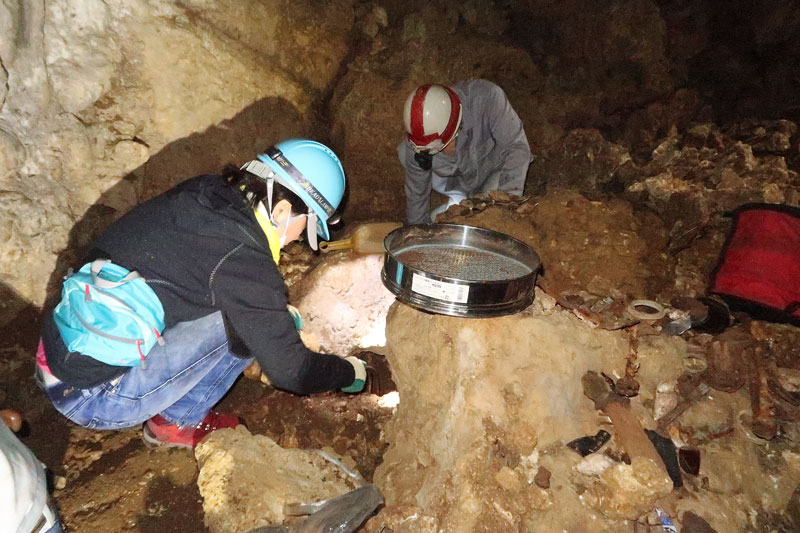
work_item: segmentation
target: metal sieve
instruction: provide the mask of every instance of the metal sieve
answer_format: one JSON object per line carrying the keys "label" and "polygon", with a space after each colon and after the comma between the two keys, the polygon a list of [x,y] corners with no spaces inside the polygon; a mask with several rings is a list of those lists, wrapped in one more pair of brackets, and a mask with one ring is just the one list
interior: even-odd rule
{"label": "metal sieve", "polygon": [[382,274],[383,283],[400,301],[422,310],[454,316],[473,317],[487,317],[515,313],[525,308],[533,301],[535,278],[540,265],[539,256],[526,244],[505,234],[477,227],[447,224],[425,224],[399,228],[391,232],[384,240],[385,258]]}

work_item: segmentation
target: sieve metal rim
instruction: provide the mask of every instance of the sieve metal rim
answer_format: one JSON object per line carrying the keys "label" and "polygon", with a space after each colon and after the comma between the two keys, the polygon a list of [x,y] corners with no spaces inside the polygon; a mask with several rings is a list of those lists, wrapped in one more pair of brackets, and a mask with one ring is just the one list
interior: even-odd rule
{"label": "sieve metal rim", "polygon": [[[537,253],[524,242],[509,235],[481,227],[455,224],[436,224],[430,223],[398,228],[389,233],[384,240],[384,253],[399,263],[404,264],[406,268],[410,268],[445,281],[479,283],[493,283],[510,281],[514,279],[520,279],[537,272],[541,266],[540,258]],[[478,246],[466,246],[467,235],[479,235],[487,239],[509,246],[519,254],[514,256],[505,255],[499,250],[489,251],[505,257],[529,269],[529,272],[522,276],[501,280],[472,280],[432,273],[409,265],[399,260],[396,255],[406,250],[407,246],[399,247],[397,241],[407,237],[415,232],[429,234],[439,233],[442,237],[456,233],[461,233],[460,243],[456,242],[459,246],[481,250]],[[438,244],[449,244],[444,239]],[[418,242],[416,246],[422,246]]]}
{"label": "sieve metal rim", "polygon": [[[505,315],[517,312],[529,306],[533,302],[536,276],[541,265],[538,255],[525,243],[508,235],[484,228],[452,224],[424,224],[399,228],[390,233],[384,241],[384,265],[381,276],[383,283],[400,301],[420,310],[457,317],[482,318]],[[431,242],[458,243],[462,246],[483,250],[475,241],[494,244],[491,250],[526,266],[531,271],[522,276],[510,279],[496,280],[466,280],[458,277],[439,275],[406,265],[394,255],[397,250],[405,250],[407,241],[416,242],[416,238],[423,238]],[[469,296],[466,302],[455,302],[415,292],[412,288],[415,275],[457,286],[467,287]]]}

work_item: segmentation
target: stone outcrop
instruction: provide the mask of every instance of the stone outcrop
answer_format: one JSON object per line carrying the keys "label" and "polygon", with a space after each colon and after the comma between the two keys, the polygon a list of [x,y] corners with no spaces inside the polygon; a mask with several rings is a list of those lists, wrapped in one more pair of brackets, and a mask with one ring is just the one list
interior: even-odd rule
{"label": "stone outcrop", "polygon": [[200,470],[198,484],[204,500],[205,522],[212,533],[243,533],[262,526],[282,523],[287,520],[285,505],[314,503],[332,498],[348,492],[354,488],[352,480],[345,473],[321,456],[309,451],[282,448],[266,436],[250,434],[244,427],[216,431],[198,445],[195,452]]}
{"label": "stone outcrop", "polygon": [[348,252],[333,253],[321,261],[294,291],[301,295],[294,300],[303,317],[304,332],[315,336],[324,352],[346,355],[353,350],[385,345],[385,333],[386,315],[395,298],[383,285],[380,278],[384,258],[377,254],[359,256]]}
{"label": "stone outcrop", "polygon": [[[583,521],[593,511],[583,510],[577,494],[568,482],[570,454],[580,457],[560,445],[579,436],[596,433],[600,417],[582,391],[581,377],[585,371],[602,369],[612,375],[624,371],[627,343],[620,333],[595,330],[568,312],[557,308],[553,299],[538,290],[534,304],[524,312],[506,317],[487,319],[467,319],[424,314],[400,303],[391,308],[387,321],[388,358],[400,396],[398,412],[387,428],[387,440],[392,443],[374,477],[389,506],[418,506],[420,514],[431,517],[443,531],[520,530],[538,531],[531,520],[557,505],[564,517],[564,506],[577,508]],[[534,478],[541,464],[554,474],[549,491],[534,484]]]}
{"label": "stone outcrop", "polygon": [[[598,531],[625,531],[632,527],[630,520],[658,524],[653,508],[662,510],[676,522],[687,512],[699,513],[718,531],[742,531],[754,513],[780,512],[790,500],[796,484],[800,454],[787,449],[772,456],[764,442],[750,435],[740,419],[734,429],[706,428],[708,417],[693,418],[689,411],[680,420],[681,433],[703,437],[691,440],[703,454],[699,475],[683,474],[684,490],[674,492],[671,480],[651,460],[635,455],[627,464],[616,435],[618,429],[602,417],[582,391],[581,378],[585,370],[595,370],[615,379],[622,375],[631,344],[625,332],[596,329],[555,304],[554,300],[539,290],[533,305],[517,315],[487,319],[468,319],[426,314],[399,303],[392,307],[387,318],[387,356],[400,397],[397,413],[385,428],[389,447],[374,477],[388,506],[369,522],[365,530],[376,533],[389,526],[395,531],[579,531],[588,524]],[[638,340],[638,375],[640,394],[631,400],[630,409],[645,428],[656,429],[652,411],[657,384],[681,376],[690,357],[681,338],[649,335]],[[601,427],[615,435],[605,447],[584,458],[564,445],[577,437],[596,434]],[[746,395],[708,393],[702,402],[715,412],[746,414]],[[671,426],[668,433],[680,443]],[[757,458],[771,455],[769,463]]]}

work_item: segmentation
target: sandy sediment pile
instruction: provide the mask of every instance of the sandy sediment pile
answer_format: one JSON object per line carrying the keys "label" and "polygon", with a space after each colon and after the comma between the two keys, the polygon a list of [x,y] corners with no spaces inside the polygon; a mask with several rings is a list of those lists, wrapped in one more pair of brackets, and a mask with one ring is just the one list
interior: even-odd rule
{"label": "sandy sediment pile", "polygon": [[[682,474],[682,487],[677,487],[649,458],[626,456],[614,427],[584,394],[581,378],[588,369],[603,373],[615,381],[623,376],[632,345],[629,332],[598,329],[561,306],[539,289],[534,304],[517,315],[486,319],[468,319],[426,314],[399,303],[392,307],[387,318],[388,358],[400,396],[399,409],[385,431],[390,446],[374,478],[386,499],[387,507],[368,524],[368,532],[390,526],[395,532],[428,531],[629,531],[633,521],[657,524],[656,508],[680,525],[691,511],[706,520],[717,531],[739,531],[783,510],[792,496],[800,466],[800,455],[787,445],[754,439],[740,419],[748,404],[747,392],[728,394],[706,389],[694,405],[669,424],[667,433],[678,446],[700,450],[700,472]],[[631,399],[629,410],[645,429],[659,430],[654,411],[659,383],[680,379],[695,358],[682,338],[653,334],[637,337],[639,395]],[[611,440],[598,451],[583,457],[565,445],[576,438],[597,434],[601,428],[612,434]]]}

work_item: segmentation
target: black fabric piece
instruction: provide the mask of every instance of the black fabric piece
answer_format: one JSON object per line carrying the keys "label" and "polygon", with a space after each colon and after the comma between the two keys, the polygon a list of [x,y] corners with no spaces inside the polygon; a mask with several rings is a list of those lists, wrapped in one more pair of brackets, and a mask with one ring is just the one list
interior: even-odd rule
{"label": "black fabric piece", "polygon": [[237,333],[227,316],[223,313],[223,320],[229,344],[229,349],[233,355],[242,358],[254,357],[245,343]]}
{"label": "black fabric piece", "polygon": [[759,303],[725,294],[715,294],[719,297],[722,298],[732,311],[746,314],[752,318],[758,320],[777,323],[785,323],[800,327],[800,320],[789,314],[790,311],[777,310],[766,306]]}
{"label": "black fabric piece", "polygon": [[611,437],[610,433],[604,430],[599,430],[597,434],[593,436],[588,436],[579,438],[567,443],[567,447],[577,452],[582,456],[585,456],[595,452],[601,448]]}
{"label": "black fabric piece", "polygon": [[707,307],[707,315],[698,323],[691,326],[694,331],[703,333],[716,334],[720,333],[726,329],[731,325],[731,318],[729,310],[726,304],[713,298],[702,297],[697,299]]}
{"label": "black fabric piece", "polygon": [[418,152],[413,155],[415,160],[422,170],[426,171],[431,170],[432,166],[432,161],[433,155],[426,151]]}
{"label": "black fabric piece", "polygon": [[672,481],[675,488],[683,487],[683,483],[676,449],[670,438],[663,437],[655,431],[646,429],[645,431],[665,465],[667,472]]}
{"label": "black fabric piece", "polygon": [[[350,386],[356,377],[351,364],[336,356],[317,353],[306,348],[300,339],[287,308],[286,289],[282,278],[272,258],[267,239],[240,191],[227,186],[219,175],[205,175],[187,180],[171,190],[135,208],[110,227],[96,242],[93,254],[103,254],[114,262],[141,274],[157,294],[164,308],[166,328],[222,311],[234,354],[244,357],[254,356],[275,386],[300,395]],[[59,379],[74,386],[90,381],[84,374],[87,365],[72,365],[73,358],[55,348],[52,353],[46,349],[48,364]],[[91,360],[106,367],[107,376],[118,376],[118,368]],[[102,368],[90,363],[95,378],[102,374]],[[45,347],[55,345],[52,331],[42,331],[50,336]]]}

